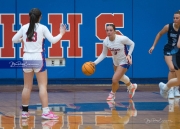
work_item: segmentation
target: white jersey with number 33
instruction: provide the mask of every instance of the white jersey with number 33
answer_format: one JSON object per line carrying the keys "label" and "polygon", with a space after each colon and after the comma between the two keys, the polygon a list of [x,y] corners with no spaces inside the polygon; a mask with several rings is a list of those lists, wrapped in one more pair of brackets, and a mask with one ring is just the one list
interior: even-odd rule
{"label": "white jersey with number 33", "polygon": [[24,52],[43,52],[44,50],[44,39],[47,38],[51,43],[55,43],[63,36],[60,34],[54,37],[52,35],[46,26],[42,25],[43,24],[37,23],[35,24],[34,35],[32,38],[32,41],[29,41],[27,37],[27,32],[29,27],[29,23],[24,25],[23,25],[20,30],[16,33],[12,39],[12,41],[16,43],[20,42],[20,38],[22,38],[24,43]]}

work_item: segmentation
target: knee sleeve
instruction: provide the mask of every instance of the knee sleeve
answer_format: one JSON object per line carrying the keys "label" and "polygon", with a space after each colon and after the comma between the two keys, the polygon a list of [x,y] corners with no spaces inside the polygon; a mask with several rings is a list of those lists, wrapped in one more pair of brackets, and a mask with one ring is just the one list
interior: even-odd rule
{"label": "knee sleeve", "polygon": [[125,83],[126,84],[130,82],[130,80],[128,76],[124,75],[123,75],[121,79],[119,80]]}

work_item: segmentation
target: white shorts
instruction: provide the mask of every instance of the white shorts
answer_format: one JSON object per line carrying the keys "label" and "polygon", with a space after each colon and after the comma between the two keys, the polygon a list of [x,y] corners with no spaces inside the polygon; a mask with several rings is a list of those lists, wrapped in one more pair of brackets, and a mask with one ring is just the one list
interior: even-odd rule
{"label": "white shorts", "polygon": [[41,52],[43,53],[24,53],[23,58],[23,71],[26,73],[34,71],[35,72],[42,72],[46,70],[46,64],[45,57],[45,53]]}
{"label": "white shorts", "polygon": [[120,60],[113,60],[114,65],[117,66],[122,66],[123,68],[127,68],[127,70],[130,66],[130,65],[127,59],[125,58],[124,58]]}

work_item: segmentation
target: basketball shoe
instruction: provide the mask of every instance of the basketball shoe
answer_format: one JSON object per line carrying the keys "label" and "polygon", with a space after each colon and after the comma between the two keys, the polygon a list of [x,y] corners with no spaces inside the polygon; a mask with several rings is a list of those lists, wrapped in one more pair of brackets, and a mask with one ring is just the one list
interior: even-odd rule
{"label": "basketball shoe", "polygon": [[113,93],[112,90],[109,94],[109,95],[106,100],[109,101],[114,101],[115,97],[115,93]]}
{"label": "basketball shoe", "polygon": [[179,86],[175,86],[174,89],[174,96],[176,97],[180,97],[179,88]]}
{"label": "basketball shoe", "polygon": [[170,90],[166,90],[164,89],[165,87],[167,85],[162,82],[159,83],[160,93],[163,98],[168,98],[168,91]]}
{"label": "basketball shoe", "polygon": [[129,98],[132,99],[135,93],[135,91],[137,88],[137,84],[131,84],[131,85],[127,87],[127,89],[129,93]]}

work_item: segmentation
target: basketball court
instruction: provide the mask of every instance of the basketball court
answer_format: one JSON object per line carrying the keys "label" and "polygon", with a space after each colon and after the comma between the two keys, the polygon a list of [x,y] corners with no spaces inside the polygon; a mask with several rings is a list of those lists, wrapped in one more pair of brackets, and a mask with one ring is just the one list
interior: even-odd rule
{"label": "basketball court", "polygon": [[0,103],[0,129],[141,129],[159,129],[180,128],[180,122],[179,118],[180,114],[179,105],[179,98],[168,100],[164,99],[160,96],[159,91],[158,85],[139,85],[134,97],[132,101],[128,97],[128,93],[125,86],[121,86],[116,95],[115,103],[109,102],[105,100],[108,94],[111,89],[111,85],[48,85],[49,99],[49,105],[52,111],[56,113],[59,117],[58,121],[50,120],[43,120],[41,117],[41,106],[38,94],[38,89],[36,85],[33,86],[33,90],[31,95],[29,108],[30,114],[30,119],[21,119],[20,115],[21,111],[20,107],[21,105],[21,92],[23,85],[11,86],[1,86]]}

